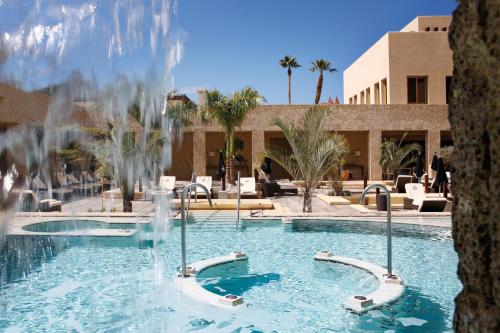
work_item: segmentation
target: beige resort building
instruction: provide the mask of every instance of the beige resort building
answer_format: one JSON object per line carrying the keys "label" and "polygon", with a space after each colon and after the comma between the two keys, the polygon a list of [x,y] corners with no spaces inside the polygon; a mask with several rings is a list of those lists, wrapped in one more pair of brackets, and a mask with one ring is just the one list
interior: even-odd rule
{"label": "beige resort building", "polygon": [[[351,149],[344,168],[351,171],[353,179],[362,179],[365,175],[371,180],[382,180],[382,171],[379,163],[381,142],[387,138],[399,138],[406,132],[406,141],[418,142],[424,147],[428,166],[434,152],[438,152],[441,146],[452,144],[448,120],[447,89],[452,70],[452,55],[448,45],[447,32],[451,17],[417,17],[399,32],[388,32],[348,68],[344,72],[344,104],[332,105],[333,113],[327,124],[327,129],[345,135]],[[235,167],[244,176],[253,176],[253,170],[260,168],[263,151],[267,145],[287,146],[286,140],[277,127],[272,126],[273,120],[278,117],[291,121],[298,120],[311,105],[262,105],[251,111],[237,135],[241,142],[240,160]],[[218,166],[218,151],[224,147],[223,131],[215,124],[203,124],[199,119],[195,119],[193,125],[184,129],[181,138],[175,140],[172,149],[172,164],[164,173],[174,175],[180,180],[189,180],[193,169],[199,175],[210,175],[215,177]],[[51,97],[26,92],[0,83],[0,132],[19,123],[42,121]],[[288,174],[275,163],[272,178],[286,178]]]}
{"label": "beige resort building", "polygon": [[[424,16],[416,18],[398,32],[388,32],[344,71],[344,105],[332,105],[334,112],[328,124],[328,129],[343,134],[349,142],[351,152],[347,159],[345,168],[351,170],[353,179],[362,179],[364,175],[373,180],[382,179],[382,172],[379,163],[381,142],[387,138],[400,138],[407,132],[406,141],[418,142],[425,150],[428,165],[433,155],[443,146],[452,144],[448,119],[447,98],[452,71],[452,53],[448,43],[448,32],[451,16]],[[243,142],[243,162],[239,168],[243,175],[252,175],[252,170],[260,167],[262,153],[267,145],[288,146],[280,130],[272,126],[273,119],[280,117],[291,121],[299,119],[310,105],[262,105],[253,110],[237,135]],[[170,173],[177,174],[193,169],[199,174],[215,175],[218,163],[217,150],[223,147],[223,135],[218,127],[195,122],[192,128],[186,130],[182,144],[176,145],[175,156],[184,156],[184,159],[174,159]],[[272,175],[277,178],[286,177],[285,171],[276,165]],[[193,155],[185,153],[192,151]],[[189,177],[190,173],[182,176]]]}

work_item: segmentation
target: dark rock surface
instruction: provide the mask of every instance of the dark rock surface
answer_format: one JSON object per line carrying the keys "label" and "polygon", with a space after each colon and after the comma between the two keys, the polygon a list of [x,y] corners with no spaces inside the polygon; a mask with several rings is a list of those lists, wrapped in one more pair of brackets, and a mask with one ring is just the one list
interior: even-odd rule
{"label": "dark rock surface", "polygon": [[452,186],[456,201],[453,210],[453,235],[459,258],[458,275],[464,286],[463,291],[456,297],[456,309],[454,324],[456,332],[500,332],[500,155],[500,0],[465,0],[460,2],[454,14],[450,34],[450,44],[454,53],[454,69],[449,117],[454,144],[456,148],[452,161]]}

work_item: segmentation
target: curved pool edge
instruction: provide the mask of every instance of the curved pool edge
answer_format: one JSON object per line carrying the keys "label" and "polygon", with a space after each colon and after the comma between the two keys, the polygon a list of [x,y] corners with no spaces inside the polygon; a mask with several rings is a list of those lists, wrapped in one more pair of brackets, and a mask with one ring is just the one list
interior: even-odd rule
{"label": "curved pool edge", "polygon": [[100,228],[55,232],[43,232],[26,230],[25,227],[33,225],[51,222],[59,222],[63,223],[69,221],[88,221],[101,223],[109,225],[116,224],[128,224],[133,225],[149,223],[149,221],[145,219],[138,219],[131,222],[129,218],[92,217],[92,218],[80,216],[76,217],[66,216],[67,217],[45,216],[39,216],[35,217],[32,216],[28,217],[16,217],[8,224],[8,228],[6,234],[8,236],[54,236],[77,237],[129,237],[136,234],[138,230],[132,229],[98,229]]}
{"label": "curved pool edge", "polygon": [[320,251],[314,256],[314,260],[319,261],[338,263],[355,267],[366,271],[377,278],[379,285],[375,291],[369,294],[361,296],[356,295],[349,297],[343,305],[347,309],[359,314],[372,310],[397,301],[403,294],[405,290],[405,286],[402,280],[398,277],[394,275],[389,278],[387,275],[387,269],[376,264],[349,257],[337,256],[328,251]]}
{"label": "curved pool edge", "polygon": [[244,252],[234,251],[227,255],[202,260],[188,265],[187,270],[188,274],[185,278],[178,273],[174,279],[174,284],[178,289],[179,293],[189,297],[192,299],[222,308],[235,308],[240,305],[242,305],[244,301],[241,296],[233,295],[229,294],[224,296],[219,295],[209,291],[199,284],[197,280],[198,274],[207,269],[215,266],[238,261],[248,260],[248,256]]}

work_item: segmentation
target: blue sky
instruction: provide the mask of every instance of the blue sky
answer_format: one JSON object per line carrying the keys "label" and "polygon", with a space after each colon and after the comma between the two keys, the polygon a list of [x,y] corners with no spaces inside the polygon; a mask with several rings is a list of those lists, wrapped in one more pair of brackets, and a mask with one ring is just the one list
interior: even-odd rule
{"label": "blue sky", "polygon": [[[418,15],[450,15],[456,6],[455,0],[386,0],[382,1],[354,0],[287,0],[177,0],[177,15],[172,17],[167,39],[159,36],[160,50],[168,51],[176,37],[182,41],[183,57],[173,71],[175,88],[196,99],[196,90],[203,88],[216,88],[228,94],[249,85],[253,86],[272,104],[287,104],[287,72],[277,64],[284,55],[294,55],[303,67],[294,71],[292,82],[292,103],[309,104],[313,102],[318,73],[310,73],[311,61],[321,57],[330,60],[338,72],[326,74],[323,88],[322,101],[338,96],[342,102],[342,72],[386,32],[399,30]],[[30,61],[31,53],[23,49],[4,66],[7,79],[11,77],[29,90],[65,80],[73,70],[80,70],[88,77],[95,76],[97,81],[108,81],[120,72],[136,78],[150,80],[149,73],[158,71],[162,51],[156,51],[156,59],[149,46],[151,21],[145,20],[141,47],[107,59],[109,39],[113,31],[113,3],[121,4],[121,12],[127,12],[128,2],[67,0],[47,0],[33,21],[34,0],[0,1],[0,32],[5,31],[12,35],[23,30],[22,21],[33,25],[42,24],[54,28],[56,23],[63,22],[67,48],[60,62],[55,62],[43,54],[58,54],[56,49],[44,51],[45,44],[39,47],[40,57]],[[129,45],[131,34],[126,33],[126,19],[120,23],[124,45]],[[142,4],[145,18],[151,11],[151,1],[135,3]],[[89,6],[97,7],[94,28],[90,29],[92,16]],[[127,13],[132,16],[139,11],[135,8]],[[81,21],[77,20],[84,12],[88,14]],[[156,7],[161,6],[162,1],[155,1]]]}
{"label": "blue sky", "polygon": [[311,60],[322,57],[331,61],[339,71],[325,76],[322,101],[338,96],[342,102],[342,72],[376,41],[388,31],[397,31],[418,15],[450,15],[456,7],[456,0],[420,0],[416,1],[400,0],[375,1],[293,0],[284,1],[256,0],[248,1],[226,0],[179,0],[178,6],[177,25],[187,33],[183,60],[175,69],[175,84],[178,89],[191,92],[199,88],[218,88],[226,94],[250,84],[262,93],[270,104],[287,104],[287,72],[278,65],[278,60],[287,54],[294,55],[303,66],[294,72],[292,80],[292,103],[313,103],[317,74],[309,71]]}

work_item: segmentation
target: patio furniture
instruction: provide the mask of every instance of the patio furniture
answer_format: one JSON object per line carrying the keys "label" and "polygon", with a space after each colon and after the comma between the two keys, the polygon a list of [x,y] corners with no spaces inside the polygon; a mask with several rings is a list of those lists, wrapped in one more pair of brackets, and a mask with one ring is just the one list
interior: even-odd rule
{"label": "patio furniture", "polygon": [[404,209],[416,209],[420,212],[443,212],[448,202],[447,198],[433,197],[427,197],[424,191],[423,185],[418,183],[410,183],[405,185],[407,196],[404,200]]}
{"label": "patio furniture", "polygon": [[241,177],[240,180],[240,194],[242,198],[253,198],[257,199],[258,197],[258,192],[256,191],[256,187],[255,178],[253,177]]}
{"label": "patio furniture", "polygon": [[298,193],[298,187],[289,180],[287,179],[283,179],[275,181],[278,185],[278,190],[277,192],[282,195],[288,194],[291,195],[297,195]]}
{"label": "patio furniture", "polygon": [[159,180],[159,184],[160,190],[176,195],[176,177],[174,176],[161,176]]}
{"label": "patio furniture", "polygon": [[[200,184],[206,187],[211,194],[211,198],[213,196],[212,185],[212,177],[210,176],[197,176],[196,179],[196,183]],[[202,197],[206,197],[206,195],[204,191],[202,192],[197,192],[196,187],[193,192],[192,190],[191,192],[191,196]]]}
{"label": "patio furniture", "polygon": [[25,212],[41,211],[42,212],[61,211],[62,203],[61,201],[52,199],[44,199],[40,200],[38,196],[34,191],[30,190],[23,190],[20,197],[21,203],[21,210]]}
{"label": "patio furniture", "polygon": [[405,193],[405,184],[410,183],[412,182],[413,176],[409,175],[398,175],[398,176],[395,182],[395,185],[391,187],[391,192],[396,193]]}

